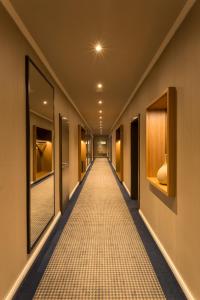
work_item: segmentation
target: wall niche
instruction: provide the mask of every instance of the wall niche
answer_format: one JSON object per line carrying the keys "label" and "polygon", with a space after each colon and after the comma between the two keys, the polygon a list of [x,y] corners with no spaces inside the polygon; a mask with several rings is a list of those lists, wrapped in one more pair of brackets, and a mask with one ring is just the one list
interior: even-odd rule
{"label": "wall niche", "polygon": [[[147,178],[151,184],[159,190],[164,194],[169,197],[174,197],[176,192],[176,89],[173,87],[168,87],[164,93],[149,106],[147,107],[146,114],[146,154]],[[164,166],[161,171],[160,169],[164,164]],[[158,173],[159,169],[160,171],[160,177]],[[162,178],[163,182],[161,179],[163,176],[167,178]]]}

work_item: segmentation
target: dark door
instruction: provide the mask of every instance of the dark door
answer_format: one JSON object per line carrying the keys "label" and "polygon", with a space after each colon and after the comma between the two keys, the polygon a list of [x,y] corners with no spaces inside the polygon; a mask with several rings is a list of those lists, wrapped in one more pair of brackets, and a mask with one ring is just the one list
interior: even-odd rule
{"label": "dark door", "polygon": [[139,159],[140,161],[139,154],[139,150],[140,152],[139,145],[140,138],[139,134],[140,130],[139,129],[139,122],[140,120],[138,115],[137,117],[135,117],[131,123],[131,198],[138,201],[138,207],[139,205],[139,176],[140,166]]}
{"label": "dark door", "polygon": [[66,207],[67,203],[69,199],[69,126],[67,118],[62,116],[59,113],[59,124],[60,146],[60,202],[61,212],[63,213]]}
{"label": "dark door", "polygon": [[111,163],[112,161],[112,136],[110,136],[109,139],[109,159]]}

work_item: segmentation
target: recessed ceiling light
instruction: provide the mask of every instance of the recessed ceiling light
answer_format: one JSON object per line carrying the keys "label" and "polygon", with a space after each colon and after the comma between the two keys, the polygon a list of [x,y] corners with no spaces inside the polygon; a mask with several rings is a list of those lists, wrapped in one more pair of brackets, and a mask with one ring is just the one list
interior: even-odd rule
{"label": "recessed ceiling light", "polygon": [[102,119],[102,116],[99,116],[99,119]]}
{"label": "recessed ceiling light", "polygon": [[99,43],[98,42],[95,46],[95,51],[98,53],[102,52],[103,48],[101,44]]}
{"label": "recessed ceiling light", "polygon": [[103,86],[102,83],[98,83],[97,85],[98,89],[102,89]]}
{"label": "recessed ceiling light", "polygon": [[98,103],[99,104],[101,105],[103,102],[102,100],[99,100]]}
{"label": "recessed ceiling light", "polygon": [[45,105],[48,103],[45,99],[43,102],[44,106]]}
{"label": "recessed ceiling light", "polygon": [[102,114],[102,110],[99,110],[99,113]]}

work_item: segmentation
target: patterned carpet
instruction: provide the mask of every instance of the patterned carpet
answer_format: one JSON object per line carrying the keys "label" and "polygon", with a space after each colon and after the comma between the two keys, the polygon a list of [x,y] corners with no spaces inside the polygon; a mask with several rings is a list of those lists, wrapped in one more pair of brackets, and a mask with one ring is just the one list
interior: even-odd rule
{"label": "patterned carpet", "polygon": [[108,299],[110,300],[127,299],[131,300],[136,299],[165,299],[164,295],[156,276],[147,254],[121,193],[106,159],[96,159],[85,184],[80,194],[79,198],[65,227],[36,292],[34,299],[77,299],[81,299],[85,300],[94,299]]}

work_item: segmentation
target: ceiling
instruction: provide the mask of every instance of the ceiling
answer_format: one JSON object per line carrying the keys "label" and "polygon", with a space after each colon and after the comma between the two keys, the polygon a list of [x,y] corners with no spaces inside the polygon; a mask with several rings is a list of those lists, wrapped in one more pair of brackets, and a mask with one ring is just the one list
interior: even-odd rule
{"label": "ceiling", "polygon": [[[112,126],[140,79],[185,4],[187,0],[100,0],[55,0],[11,0],[12,5],[45,55],[60,81],[81,113],[87,121],[94,133],[99,134],[99,123],[98,114],[99,106],[96,100],[103,99],[103,134],[109,133]],[[99,41],[104,46],[103,55],[97,55],[94,50],[94,44]],[[103,90],[100,94],[96,89],[97,82],[103,83]]]}

